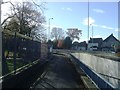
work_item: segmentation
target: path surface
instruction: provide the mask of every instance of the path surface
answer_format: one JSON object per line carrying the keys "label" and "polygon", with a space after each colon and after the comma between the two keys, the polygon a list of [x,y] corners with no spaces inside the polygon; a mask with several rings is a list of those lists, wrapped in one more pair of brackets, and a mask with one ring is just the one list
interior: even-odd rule
{"label": "path surface", "polygon": [[77,89],[84,88],[84,86],[80,78],[80,76],[77,72],[74,66],[70,61],[69,58],[66,57],[61,55],[53,55],[53,58],[49,63],[47,68],[42,75],[36,82],[34,86],[34,89],[37,90],[39,88],[47,88],[45,89],[50,88],[54,89],[59,88],[72,88],[72,90],[74,89],[77,90],[75,89],[79,88]]}

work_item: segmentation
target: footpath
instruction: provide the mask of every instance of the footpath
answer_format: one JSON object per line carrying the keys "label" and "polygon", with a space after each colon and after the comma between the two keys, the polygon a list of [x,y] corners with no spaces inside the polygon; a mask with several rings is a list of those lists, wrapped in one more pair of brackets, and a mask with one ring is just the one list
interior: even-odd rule
{"label": "footpath", "polygon": [[53,54],[52,59],[50,60],[48,65],[43,73],[36,81],[33,85],[33,89],[36,90],[40,88],[47,89],[51,88],[52,90],[57,89],[62,89],[62,90],[66,88],[71,88],[72,90],[81,89],[79,88],[84,89],[85,86],[84,85],[81,79],[80,80],[80,76],[76,70],[74,66],[71,62],[69,58],[63,55],[61,55]]}

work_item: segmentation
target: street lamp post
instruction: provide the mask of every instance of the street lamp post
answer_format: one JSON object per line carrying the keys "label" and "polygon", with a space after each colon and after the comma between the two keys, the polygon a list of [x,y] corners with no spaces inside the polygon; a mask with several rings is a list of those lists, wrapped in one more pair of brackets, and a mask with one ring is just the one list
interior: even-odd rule
{"label": "street lamp post", "polygon": [[92,28],[92,51],[93,49],[93,24],[90,24]]}
{"label": "street lamp post", "polygon": [[48,35],[48,40],[49,40],[51,35],[50,32],[50,20],[54,19],[53,18],[49,18],[49,24]]}
{"label": "street lamp post", "polygon": [[[88,45],[89,43],[89,0],[88,1]],[[87,50],[89,50],[88,46],[87,45]]]}
{"label": "street lamp post", "polygon": [[93,24],[92,26],[92,51],[93,49]]}

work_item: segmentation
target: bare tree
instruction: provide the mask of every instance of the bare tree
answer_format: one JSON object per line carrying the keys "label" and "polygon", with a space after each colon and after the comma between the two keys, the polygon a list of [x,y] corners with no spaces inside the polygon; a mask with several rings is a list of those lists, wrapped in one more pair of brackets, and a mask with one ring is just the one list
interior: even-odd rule
{"label": "bare tree", "polygon": [[[16,26],[15,25],[16,22],[17,24],[16,23],[17,27],[16,28],[17,32],[18,32],[25,35],[33,37],[31,36],[36,35],[37,32],[43,32],[40,30],[44,30],[43,26],[41,25],[45,22],[45,18],[44,15],[35,8],[37,4],[35,6],[35,1],[34,3],[30,2],[25,2],[21,3],[17,2],[18,3],[12,4],[11,9],[11,14],[9,14],[7,18],[4,20],[2,24],[5,30],[6,29],[12,30],[14,29],[10,27]],[[7,21],[9,18],[10,20],[7,22]],[[10,22],[14,22],[13,24]]]}
{"label": "bare tree", "polygon": [[65,35],[64,34],[64,30],[61,28],[53,27],[52,30],[51,34],[52,38],[55,38],[55,40],[58,40],[61,39],[59,40],[64,39]]}
{"label": "bare tree", "polygon": [[81,35],[82,35],[82,30],[80,30],[76,28],[71,28],[67,29],[68,31],[66,33],[73,41],[75,38],[79,40]]}

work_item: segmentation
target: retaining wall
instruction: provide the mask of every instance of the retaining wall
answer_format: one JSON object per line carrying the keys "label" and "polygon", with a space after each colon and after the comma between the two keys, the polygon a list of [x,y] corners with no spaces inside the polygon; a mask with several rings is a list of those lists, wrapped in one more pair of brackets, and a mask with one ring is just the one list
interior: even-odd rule
{"label": "retaining wall", "polygon": [[[83,63],[89,67],[91,69],[100,75],[108,82],[116,88],[120,88],[120,81],[117,79],[120,79],[120,70],[119,72],[120,68],[120,62],[109,59],[99,57],[86,53],[72,53],[72,55],[76,57],[78,59]],[[111,76],[113,77],[108,77]],[[116,78],[113,78],[114,77]]]}

